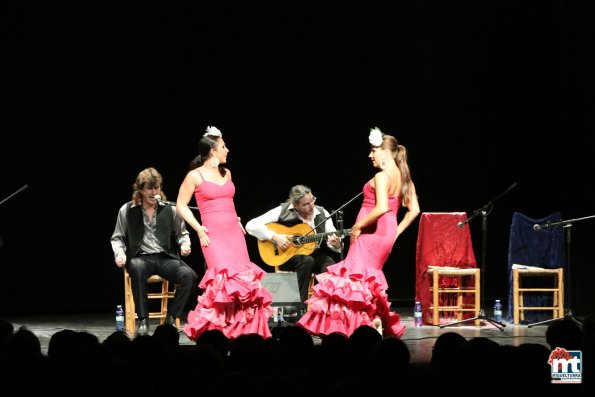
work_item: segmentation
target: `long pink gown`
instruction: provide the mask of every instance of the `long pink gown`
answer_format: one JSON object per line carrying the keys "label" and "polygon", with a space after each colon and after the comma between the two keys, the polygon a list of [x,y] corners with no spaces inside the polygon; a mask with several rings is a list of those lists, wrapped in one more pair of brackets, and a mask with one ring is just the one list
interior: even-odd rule
{"label": "long pink gown", "polygon": [[[392,249],[395,239],[397,227],[397,213],[400,206],[400,200],[398,196],[389,197],[389,211],[379,217],[375,223],[367,226],[355,242],[350,245],[346,258],[342,261],[328,267],[327,272],[317,276],[318,282],[314,288],[314,293],[308,301],[309,309],[297,323],[314,335],[327,335],[334,332],[339,332],[349,336],[361,325],[371,325],[374,318],[379,317],[382,321],[385,335],[393,335],[399,337],[405,332],[405,326],[401,323],[399,314],[390,311],[390,305],[386,291],[388,287],[382,268]],[[368,180],[363,189],[363,203],[357,217],[358,220],[368,214],[375,206],[375,194]]]}
{"label": "long pink gown", "polygon": [[267,321],[274,311],[270,306],[272,302],[272,296],[260,283],[266,272],[250,261],[244,235],[239,224],[233,199],[235,192],[235,187],[232,181],[228,180],[222,185],[204,180],[195,188],[195,197],[200,213],[202,224],[207,228],[210,241],[209,247],[201,247],[207,264],[207,270],[198,287],[204,291],[199,297],[196,308],[189,312],[184,331],[190,339],[196,340],[200,334],[209,329],[219,329],[231,340],[243,334],[256,333],[267,338],[271,336]]}

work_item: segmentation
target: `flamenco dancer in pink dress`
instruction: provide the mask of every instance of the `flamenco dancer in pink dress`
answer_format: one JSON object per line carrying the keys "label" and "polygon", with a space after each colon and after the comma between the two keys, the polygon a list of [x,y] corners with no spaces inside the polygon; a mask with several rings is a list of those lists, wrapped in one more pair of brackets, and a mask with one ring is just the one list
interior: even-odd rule
{"label": "flamenco dancer in pink dress", "polygon": [[[385,335],[393,335],[399,337],[405,332],[405,327],[400,320],[400,315],[390,311],[390,304],[386,292],[388,285],[382,269],[391,251],[396,239],[411,223],[418,215],[420,211],[414,184],[411,179],[407,158],[406,148],[398,143],[395,137],[383,133],[376,128],[371,130],[369,138],[371,147],[369,156],[373,164],[379,171],[363,187],[363,202],[355,223],[351,230],[350,246],[345,260],[328,267],[327,272],[317,276],[318,282],[314,288],[314,293],[308,301],[310,310],[296,323],[315,335],[327,335],[334,332],[339,332],[349,336],[361,325],[372,326]],[[401,205],[408,210],[401,221],[397,223],[397,213]]]}
{"label": "flamenco dancer in pink dress", "polygon": [[[250,261],[245,239],[245,232],[236,213],[234,202],[235,187],[233,183],[230,170],[224,167],[229,150],[223,141],[221,132],[216,127],[208,127],[199,144],[199,155],[191,162],[190,169],[180,187],[178,195],[176,208],[185,220],[198,234],[202,251],[207,264],[207,270],[198,287],[204,291],[199,297],[196,308],[189,312],[184,331],[190,339],[195,340],[206,330],[215,329],[221,330],[228,338],[234,339],[243,334],[256,333],[268,338],[271,334],[267,321],[274,311],[270,306],[272,302],[272,296],[260,283],[266,272]],[[202,223],[200,224],[188,206],[193,194],[196,200]]]}

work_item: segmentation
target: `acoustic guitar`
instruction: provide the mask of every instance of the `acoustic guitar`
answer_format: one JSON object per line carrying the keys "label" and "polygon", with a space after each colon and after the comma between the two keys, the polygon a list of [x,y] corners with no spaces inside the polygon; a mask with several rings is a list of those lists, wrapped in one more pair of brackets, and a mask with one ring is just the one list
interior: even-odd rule
{"label": "acoustic guitar", "polygon": [[284,234],[291,235],[291,244],[286,250],[282,250],[277,244],[269,240],[258,240],[258,247],[259,253],[263,261],[268,265],[276,267],[281,265],[291,258],[296,255],[310,255],[325,236],[335,234],[341,237],[350,235],[352,229],[343,229],[342,232],[338,231],[327,232],[314,234],[311,227],[304,223],[297,224],[291,227],[289,227],[276,223],[270,223],[266,226],[277,234]]}

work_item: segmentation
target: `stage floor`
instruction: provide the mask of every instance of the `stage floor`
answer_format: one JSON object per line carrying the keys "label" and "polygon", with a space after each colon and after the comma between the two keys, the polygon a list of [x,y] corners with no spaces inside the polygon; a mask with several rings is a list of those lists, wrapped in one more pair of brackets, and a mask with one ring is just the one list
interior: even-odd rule
{"label": "stage floor", "polygon": [[[504,328],[500,329],[488,322],[481,326],[476,326],[473,322],[469,322],[441,328],[437,326],[431,326],[413,327],[413,314],[411,309],[400,309],[395,310],[400,313],[407,329],[402,338],[410,349],[412,363],[430,363],[432,348],[437,337],[446,332],[457,332],[469,339],[475,337],[486,337],[497,342],[502,345],[510,345],[517,346],[524,343],[535,343],[542,344],[549,348],[545,339],[547,324],[532,326],[507,324]],[[115,330],[115,313],[106,313],[104,314],[57,315],[29,316],[25,317],[17,316],[5,316],[4,318],[12,322],[17,330],[22,325],[34,332],[40,340],[43,352],[47,354],[47,349],[50,338],[55,332],[65,329],[71,329],[77,331],[86,331],[95,335],[102,341]],[[194,343],[182,332],[180,336],[180,344],[190,345]],[[151,319],[151,333],[158,324],[158,319]],[[320,343],[320,338],[314,338],[314,343]]]}

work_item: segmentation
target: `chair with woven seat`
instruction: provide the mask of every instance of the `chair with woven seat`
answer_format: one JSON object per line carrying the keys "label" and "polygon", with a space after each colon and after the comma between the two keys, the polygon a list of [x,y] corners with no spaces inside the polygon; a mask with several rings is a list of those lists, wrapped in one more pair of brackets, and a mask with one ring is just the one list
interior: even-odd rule
{"label": "chair with woven seat", "polygon": [[437,325],[450,320],[461,320],[479,315],[481,303],[480,272],[474,254],[469,228],[464,224],[462,228],[457,225],[462,222],[466,222],[467,216],[465,212],[454,212],[436,213],[426,212],[421,214],[416,249],[416,298],[422,305],[422,312],[423,324]]}
{"label": "chair with woven seat", "polygon": [[[515,325],[525,321],[525,311],[552,311],[552,318],[560,318],[564,316],[564,268],[549,269],[536,267],[520,268],[516,267],[512,269],[513,275],[513,321]],[[525,294],[536,294],[539,293],[552,293],[551,303],[540,303],[541,306],[529,305],[525,305]],[[552,282],[545,281],[540,285],[524,285],[523,280],[529,277],[552,278]]]}
{"label": "chair with woven seat", "polygon": [[[457,321],[463,320],[463,314],[469,312],[475,317],[479,316],[480,310],[480,299],[481,293],[480,272],[480,268],[457,268],[434,266],[428,266],[428,275],[432,280],[432,284],[430,290],[432,297],[430,308],[432,315],[432,324],[440,325],[440,312],[452,312],[456,317]],[[480,325],[479,319],[475,324]],[[471,299],[466,299],[471,295]]]}
{"label": "chair with woven seat", "polygon": [[564,269],[566,265],[563,228],[559,226],[535,229],[534,225],[561,221],[561,215],[558,211],[544,218],[532,218],[515,211],[512,218],[509,241],[508,263],[509,277],[509,301],[507,319],[517,325],[521,323],[534,322],[555,318],[560,318],[564,316]]}
{"label": "chair with woven seat", "polygon": [[[175,285],[170,290],[170,285],[169,281],[157,275],[153,275],[148,279],[149,287],[151,290],[148,294],[149,301],[156,301],[158,308],[149,312],[149,318],[156,318],[160,319],[160,324],[164,324],[167,316],[168,303],[169,299],[173,299],[175,292]],[[132,290],[131,277],[124,268],[125,318],[125,329],[130,335],[134,335],[136,328],[136,320],[138,317],[136,313]],[[180,321],[178,317],[176,320],[176,327],[180,328]]]}

